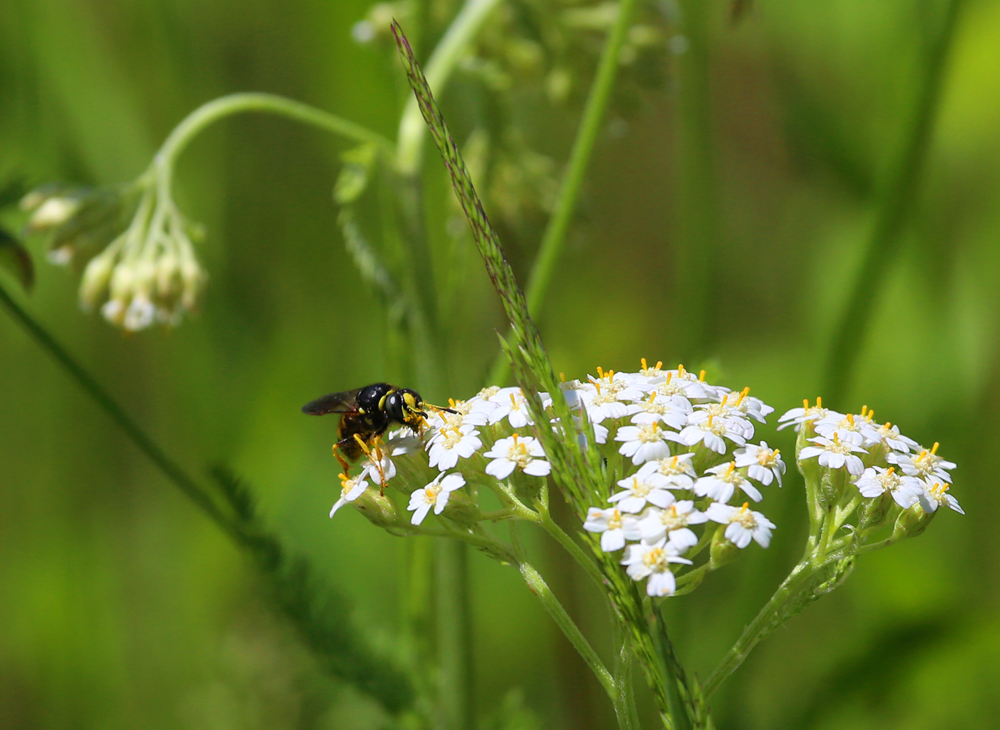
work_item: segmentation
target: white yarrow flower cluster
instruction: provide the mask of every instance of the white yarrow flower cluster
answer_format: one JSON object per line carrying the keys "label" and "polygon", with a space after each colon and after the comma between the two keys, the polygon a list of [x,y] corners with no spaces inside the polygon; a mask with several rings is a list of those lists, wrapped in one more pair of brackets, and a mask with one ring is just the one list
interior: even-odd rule
{"label": "white yarrow flower cluster", "polygon": [[799,449],[797,457],[801,463],[814,459],[820,467],[847,472],[849,482],[864,500],[890,499],[903,511],[916,509],[931,515],[941,504],[964,514],[957,500],[948,493],[952,481],[950,473],[957,465],[937,455],[938,443],[927,449],[901,433],[898,428],[890,423],[878,424],[874,419],[874,413],[864,406],[860,414],[843,414],[824,408],[818,398],[816,406],[810,407],[806,401],[804,407],[790,410],[779,419],[784,425],[794,425],[800,432],[800,442],[805,444]]}
{"label": "white yarrow flower cluster", "polygon": [[[590,507],[583,529],[600,535],[601,549],[608,553],[625,549],[621,561],[632,580],[646,581],[646,591],[651,597],[671,596],[677,589],[677,573],[693,563],[692,558],[714,541],[744,549],[752,540],[767,548],[774,526],[762,513],[750,510],[742,499],[762,500],[760,488],[780,481],[786,467],[777,450],[770,449],[766,442],[748,443],[754,436],[754,421],[763,423],[774,409],[749,395],[749,388],[736,393],[709,383],[682,368],[664,370],[661,363],[649,368],[644,360],[638,373],[603,372],[572,388],[591,421],[609,429],[608,444],[620,454],[621,478],[616,480],[618,489],[608,498],[609,507]],[[727,504],[736,497],[737,505]]]}
{"label": "white yarrow flower cluster", "polygon": [[[537,489],[551,470],[541,444],[531,433],[532,422],[525,397],[519,388],[490,387],[466,401],[451,401],[447,408],[426,407],[427,416],[418,433],[404,427],[389,432],[380,438],[360,466],[360,475],[353,479],[341,474],[342,493],[330,514],[331,518],[345,503],[369,504],[364,500],[356,502],[366,492],[377,500],[378,509],[360,510],[371,519],[373,514],[382,526],[405,527],[403,521],[412,528],[419,528],[430,513],[454,520],[476,521],[479,509],[470,509],[468,499],[462,506],[464,511],[448,508],[454,504],[456,490],[482,486],[502,491],[501,487],[522,486]],[[405,503],[395,495],[400,492],[409,497]],[[414,491],[413,484],[423,485]]]}

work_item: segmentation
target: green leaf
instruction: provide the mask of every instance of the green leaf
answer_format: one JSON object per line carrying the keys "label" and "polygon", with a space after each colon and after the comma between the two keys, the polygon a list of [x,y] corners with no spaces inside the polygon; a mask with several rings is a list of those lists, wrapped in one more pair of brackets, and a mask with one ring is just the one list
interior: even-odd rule
{"label": "green leaf", "polygon": [[29,253],[12,234],[0,227],[0,270],[6,271],[20,282],[25,291],[31,292],[34,282],[34,266]]}

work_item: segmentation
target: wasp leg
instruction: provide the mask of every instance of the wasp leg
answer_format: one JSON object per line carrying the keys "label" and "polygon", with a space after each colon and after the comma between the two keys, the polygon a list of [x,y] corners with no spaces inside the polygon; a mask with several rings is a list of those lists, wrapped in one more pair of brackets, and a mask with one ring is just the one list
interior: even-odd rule
{"label": "wasp leg", "polygon": [[373,449],[363,440],[359,434],[354,434],[354,438],[378,473],[380,482],[380,496],[384,496],[384,491],[387,485],[382,463],[383,454],[380,445],[380,436],[375,436],[372,442],[375,454],[372,453]]}
{"label": "wasp leg", "polygon": [[349,464],[340,452],[338,448],[340,446],[339,442],[333,445],[333,453],[339,462],[343,469],[343,474],[349,477]]}

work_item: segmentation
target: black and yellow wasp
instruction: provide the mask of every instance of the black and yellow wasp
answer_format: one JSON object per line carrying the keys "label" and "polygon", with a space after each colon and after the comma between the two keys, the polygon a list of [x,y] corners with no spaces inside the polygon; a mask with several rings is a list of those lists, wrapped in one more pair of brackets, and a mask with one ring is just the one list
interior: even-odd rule
{"label": "black and yellow wasp", "polygon": [[334,446],[334,453],[344,469],[344,475],[348,474],[348,461],[355,461],[364,454],[370,456],[373,448],[377,447],[379,439],[389,426],[395,423],[406,426],[419,436],[426,424],[426,408],[454,413],[451,409],[426,404],[416,391],[384,383],[378,383],[357,389],[326,395],[311,402],[302,407],[302,412],[311,415],[342,414],[338,432],[338,441]]}

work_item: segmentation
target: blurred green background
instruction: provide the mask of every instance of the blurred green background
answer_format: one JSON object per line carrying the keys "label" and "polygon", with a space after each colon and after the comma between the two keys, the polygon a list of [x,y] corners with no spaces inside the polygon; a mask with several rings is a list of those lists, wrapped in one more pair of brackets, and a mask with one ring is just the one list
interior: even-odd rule
{"label": "blurred green background", "polygon": [[[894,158],[923,79],[922,54],[944,6],[928,0],[813,2],[761,0],[736,24],[723,3],[710,12],[710,135],[715,154],[716,250],[708,262],[714,314],[700,363],[680,337],[688,313],[675,295],[676,265],[700,253],[678,251],[678,68],[672,59],[661,82],[611,113],[588,174],[583,202],[539,325],[557,370],[578,378],[596,367],[634,370],[640,357],[712,365],[716,382],[751,390],[781,412],[817,395],[835,318],[842,312],[877,209],[876,188]],[[722,728],[994,728],[1000,715],[1000,554],[990,526],[1000,504],[991,460],[1000,442],[1000,3],[969,0],[958,20],[922,178],[900,229],[901,250],[884,277],[867,283],[876,303],[848,395],[831,407],[856,411],[864,404],[959,465],[953,492],[969,514],[942,514],[923,537],[862,559],[850,581],[764,642],[711,703]],[[0,728],[369,728],[385,720],[368,699],[326,677],[261,595],[261,583],[245,558],[122,437],[121,433],[5,313],[0,322]],[[360,623],[375,636],[398,630],[405,576],[403,541],[376,530],[350,509],[326,519],[339,487],[329,449],[336,423],[303,418],[298,407],[322,393],[400,377],[385,350],[383,315],[345,253],[331,194],[346,143],[280,119],[242,116],[210,128],[183,156],[174,193],[182,209],[209,231],[200,253],[211,278],[202,313],[175,330],[126,335],[77,309],[75,273],[47,265],[36,241],[37,286],[24,303],[193,473],[224,463],[254,484],[268,523],[350,597]],[[0,11],[0,175],[104,185],[138,176],[170,129],[198,104],[231,91],[257,90],[283,93],[394,136],[404,97],[400,67],[384,47],[353,43],[350,29],[367,12],[368,2],[5,0]],[[526,727],[610,727],[611,710],[514,570],[471,555],[478,706],[484,718],[523,701]],[[679,655],[704,677],[799,556],[805,520],[800,480],[794,475],[762,508],[779,526],[769,551],[754,549],[692,594],[669,603]],[[446,356],[453,397],[468,397],[483,384],[504,320],[485,276],[478,272],[461,302],[462,317]],[[606,614],[597,596],[539,541],[540,563],[598,645],[607,648]],[[521,116],[532,146],[563,164],[578,114],[526,107]],[[507,242],[518,275],[526,278],[540,231],[528,226]],[[460,74],[444,105],[463,135],[473,117]],[[444,200],[445,187],[436,156],[427,154],[429,198]],[[767,427],[759,435],[790,455],[794,434]]]}

